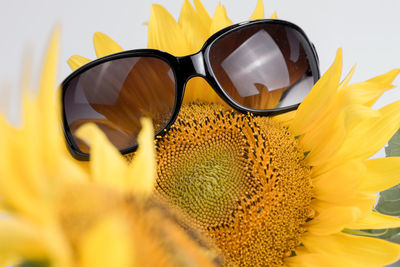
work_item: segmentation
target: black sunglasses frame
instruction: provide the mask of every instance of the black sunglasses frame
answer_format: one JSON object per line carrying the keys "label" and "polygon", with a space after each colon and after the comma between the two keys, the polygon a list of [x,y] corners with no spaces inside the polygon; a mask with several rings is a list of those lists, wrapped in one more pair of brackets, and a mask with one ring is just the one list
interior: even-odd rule
{"label": "black sunglasses frame", "polygon": [[[218,82],[214,74],[209,61],[209,51],[214,43],[225,36],[230,33],[252,25],[263,24],[279,24],[293,29],[299,33],[302,39],[304,47],[310,66],[311,71],[314,77],[314,85],[320,77],[319,64],[318,56],[314,46],[309,40],[303,30],[295,24],[287,21],[275,19],[264,19],[259,20],[248,21],[232,25],[221,30],[212,35],[205,43],[199,52],[191,55],[180,57],[176,57],[166,52],[154,49],[141,49],[129,50],[106,56],[90,62],[77,69],[66,78],[61,84],[62,110],[62,119],[63,129],[69,151],[75,159],[83,161],[88,161],[91,155],[81,152],[74,140],[74,138],[68,125],[64,105],[66,91],[70,82],[77,76],[97,65],[113,60],[137,56],[144,57],[156,57],[166,62],[171,68],[174,74],[176,86],[175,106],[171,117],[169,121],[155,136],[163,136],[170,127],[175,122],[182,104],[186,84],[190,78],[197,77],[203,77],[219,96],[234,109],[242,113],[250,113],[261,116],[271,116],[280,114],[297,109],[301,103],[285,107],[267,110],[259,110],[246,108],[235,102],[222,88]],[[128,154],[136,151],[138,144],[132,147],[120,150],[120,154]]]}

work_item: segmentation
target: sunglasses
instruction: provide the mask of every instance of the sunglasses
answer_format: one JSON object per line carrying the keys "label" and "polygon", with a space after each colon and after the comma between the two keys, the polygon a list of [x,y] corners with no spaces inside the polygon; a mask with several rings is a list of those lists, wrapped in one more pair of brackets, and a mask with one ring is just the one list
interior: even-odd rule
{"label": "sunglasses", "polygon": [[89,160],[89,146],[75,134],[78,128],[88,122],[95,123],[113,144],[124,154],[134,152],[137,147],[137,137],[141,128],[140,117],[148,117],[152,119],[156,136],[162,136],[175,120],[181,107],[186,83],[190,78],[198,76],[203,77],[226,103],[239,112],[265,116],[275,115],[296,109],[320,77],[317,54],[313,45],[299,27],[287,21],[266,19],[239,23],[223,29],[211,36],[205,43],[200,51],[192,55],[177,57],[162,51],[150,49],[131,50],[110,55],[93,61],[76,70],[62,82],[62,103],[63,127],[69,149],[75,158],[81,160]]}

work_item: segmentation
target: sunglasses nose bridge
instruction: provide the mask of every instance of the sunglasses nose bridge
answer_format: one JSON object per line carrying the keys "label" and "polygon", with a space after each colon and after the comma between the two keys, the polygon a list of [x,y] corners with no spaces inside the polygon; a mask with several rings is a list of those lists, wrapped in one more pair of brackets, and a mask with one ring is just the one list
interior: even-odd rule
{"label": "sunglasses nose bridge", "polygon": [[185,82],[187,82],[190,78],[198,76],[203,77],[207,76],[206,75],[205,65],[203,53],[202,51],[198,52],[199,53],[178,58],[178,61],[180,65],[180,68],[183,72],[185,77]]}

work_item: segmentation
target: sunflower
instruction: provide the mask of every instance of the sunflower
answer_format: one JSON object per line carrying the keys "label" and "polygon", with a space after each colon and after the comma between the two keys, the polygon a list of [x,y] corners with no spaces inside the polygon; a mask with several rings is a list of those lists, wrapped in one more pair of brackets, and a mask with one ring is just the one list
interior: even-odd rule
{"label": "sunflower", "polygon": [[[386,90],[393,88],[391,84],[400,71],[396,69],[361,83],[349,84],[354,68],[341,82],[342,62],[342,52],[339,48],[334,62],[296,111],[283,116],[273,117],[262,117],[240,114],[223,104],[204,81],[199,78],[192,81],[186,88],[185,102],[175,124],[164,137],[157,141],[157,194],[187,215],[188,223],[195,226],[213,240],[225,257],[227,265],[250,266],[381,266],[395,261],[400,255],[400,245],[367,236],[358,230],[400,227],[400,219],[377,213],[373,209],[378,193],[399,183],[400,158],[394,157],[375,159],[368,159],[385,144],[400,126],[400,101],[376,110],[371,107]],[[161,49],[177,56],[195,53],[212,33],[232,23],[222,5],[218,5],[212,18],[198,0],[194,0],[194,7],[185,0],[178,22],[171,16],[166,9],[159,5],[152,5],[148,26],[149,48]],[[121,47],[105,34],[95,33],[94,45],[98,57],[121,51]],[[72,56],[68,62],[73,70],[90,60],[79,56]],[[264,18],[263,1],[258,1],[256,9],[250,19]]]}
{"label": "sunflower", "polygon": [[89,164],[80,163],[72,158],[66,148],[59,125],[58,118],[59,103],[54,100],[58,39],[57,31],[51,42],[43,69],[38,97],[33,96],[25,89],[23,125],[19,128],[11,127],[0,113],[0,197],[0,265],[21,264],[20,266],[55,266],[59,267],[122,266],[213,266],[215,261],[219,260],[215,250],[205,238],[201,244],[195,238],[198,233],[188,226],[184,229],[177,223],[182,220],[180,214],[152,195],[155,176],[155,154],[152,124],[147,118],[142,120],[143,129],[139,136],[140,147],[130,165],[107,140],[104,134],[93,125],[86,125],[79,129],[79,135],[91,145],[92,160]]}

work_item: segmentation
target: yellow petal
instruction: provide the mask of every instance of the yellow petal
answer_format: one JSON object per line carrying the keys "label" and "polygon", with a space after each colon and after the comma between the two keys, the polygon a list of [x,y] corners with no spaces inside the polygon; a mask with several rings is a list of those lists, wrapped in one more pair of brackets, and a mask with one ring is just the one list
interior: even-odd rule
{"label": "yellow petal", "polygon": [[332,98],[318,114],[314,117],[313,122],[309,124],[302,129],[303,134],[300,139],[301,144],[305,151],[310,151],[307,157],[307,162],[312,166],[316,166],[328,160],[332,155],[342,144],[346,135],[345,123],[344,122],[346,113],[344,107],[347,103],[341,98],[341,88],[347,85],[356,68],[354,66],[346,77],[340,84],[336,90],[340,92],[332,96]]}
{"label": "yellow petal", "polygon": [[78,55],[74,55],[70,57],[67,62],[71,69],[73,71],[90,62],[90,59],[88,59],[84,57]]}
{"label": "yellow petal", "polygon": [[[40,84],[39,98],[32,99],[32,93],[27,90],[24,91],[24,107],[23,126],[19,129],[14,129],[10,127],[0,117],[0,127],[6,130],[1,132],[7,141],[1,145],[2,149],[2,153],[0,153],[0,160],[2,165],[0,173],[0,187],[6,191],[2,196],[6,197],[9,206],[34,221],[41,222],[49,218],[51,203],[43,200],[43,196],[48,190],[46,183],[48,178],[52,179],[60,171],[60,157],[64,156],[63,151],[65,151],[58,119],[59,103],[55,101],[56,77],[58,50],[58,40],[59,32],[56,30],[51,40],[44,64]],[[69,173],[67,168],[63,173]]]}
{"label": "yellow petal", "polygon": [[276,12],[274,12],[271,16],[270,18],[273,19],[277,19],[278,17]]}
{"label": "yellow petal", "polygon": [[329,201],[337,203],[341,203],[340,201],[345,201],[356,193],[358,193],[358,189],[362,178],[361,174],[365,173],[365,168],[364,164],[360,161],[349,161],[344,164],[332,169],[329,171],[317,176],[313,175],[314,197],[321,200]]}
{"label": "yellow petal", "polygon": [[138,139],[138,143],[139,145],[128,171],[128,184],[127,188],[135,193],[144,197],[150,195],[153,189],[156,176],[156,161],[155,157],[154,134],[153,126],[150,119],[141,118],[142,129],[139,134]]}
{"label": "yellow petal", "polygon": [[[326,116],[326,120],[322,120],[318,126],[312,127],[313,129],[304,134],[300,139],[300,142],[305,151],[310,151],[306,158],[307,163],[311,166],[315,166],[319,165],[328,160],[332,157],[332,154],[338,150],[344,141],[346,136],[346,131],[344,119],[346,115],[344,111],[337,111],[336,114],[336,118],[330,118],[330,116]],[[314,125],[317,125],[316,121]]]}
{"label": "yellow petal", "polygon": [[322,173],[336,166],[338,166],[352,159],[366,159],[370,157],[386,144],[400,126],[400,101],[397,101],[377,111],[366,106],[358,105],[351,105],[344,108],[345,116],[345,120],[346,138],[340,146],[325,163],[317,166],[313,171],[317,173]]}
{"label": "yellow petal", "polygon": [[215,11],[212,21],[210,29],[209,35],[211,35],[224,28],[233,24],[232,22],[227,15],[227,13],[224,7],[219,3]]}
{"label": "yellow petal", "polygon": [[9,219],[0,219],[0,264],[4,267],[3,263],[11,259],[23,257],[26,259],[41,259],[46,258],[45,248],[42,245],[40,236],[35,228],[17,221]]}
{"label": "yellow petal", "polygon": [[342,50],[338,49],[334,63],[331,66],[328,70],[314,86],[311,91],[308,95],[303,101],[300,105],[296,113],[296,116],[291,127],[296,135],[304,134],[304,128],[314,121],[315,118],[324,108],[336,93],[339,83],[341,73],[342,69]]}
{"label": "yellow petal", "polygon": [[221,98],[207,82],[206,80],[201,77],[195,77],[191,79],[190,79],[186,85],[183,103],[189,103],[193,101],[198,100],[204,101],[210,103],[219,103],[227,107],[229,106],[225,101],[221,99]]}
{"label": "yellow petal", "polygon": [[200,50],[204,43],[208,37],[208,33],[209,29],[208,27],[206,28],[202,22],[200,17],[195,11],[193,7],[188,0],[185,0],[180,15],[178,23],[182,29],[185,35],[187,40],[190,44],[191,52],[189,53],[194,53]]}
{"label": "yellow petal", "polygon": [[296,113],[295,109],[294,111],[292,111],[281,114],[271,117],[271,120],[273,120],[283,124],[283,125],[288,126],[292,123],[292,121],[295,117]]}
{"label": "yellow petal", "polygon": [[[38,167],[35,163],[31,164],[32,161],[38,162],[37,158],[31,159],[30,158],[28,163],[25,161],[19,161],[19,156],[21,155],[24,144],[18,141],[21,140],[26,140],[20,131],[11,128],[2,116],[0,116],[0,192],[0,196],[3,197],[10,209],[15,210],[35,221],[41,221],[44,215],[43,213],[41,199],[37,198],[38,191],[41,186],[38,180]],[[36,172],[29,175],[25,175],[25,171],[32,171],[36,169]],[[27,164],[31,168],[26,168]]]}
{"label": "yellow petal", "polygon": [[357,229],[380,229],[393,228],[400,227],[400,218],[390,216],[382,214],[375,212],[373,212],[369,214],[369,215],[351,223],[346,225],[346,228]]}
{"label": "yellow petal", "polygon": [[[354,72],[355,68],[354,66],[345,79],[340,84],[338,88],[338,93],[334,95],[321,112],[317,114],[312,123],[303,128],[303,132],[307,134],[302,137],[302,144],[306,150],[310,150],[312,152],[309,157],[310,158],[314,157],[312,165],[316,165],[318,160],[319,163],[327,160],[325,157],[333,154],[343,142],[343,138],[346,133],[345,129],[343,129],[344,118],[343,116],[347,113],[346,109],[354,109],[347,106],[362,106],[373,97],[375,96],[378,88],[383,86],[379,84],[374,84],[371,82],[366,82],[355,84],[348,86],[347,85]],[[329,140],[329,142],[322,142],[319,140]],[[366,110],[363,106],[360,108]],[[371,92],[367,93],[369,89]]]}
{"label": "yellow petal", "polygon": [[176,56],[182,56],[189,55],[192,51],[182,29],[168,11],[162,6],[154,3],[151,7],[151,12],[149,21],[148,34],[148,48],[163,50]]}
{"label": "yellow petal", "polygon": [[396,68],[398,69],[394,69],[382,75],[377,76],[366,81],[368,82],[377,83],[388,84],[388,85],[392,83],[400,73],[400,68]]}
{"label": "yellow petal", "polygon": [[127,164],[119,152],[107,139],[104,133],[94,124],[86,124],[79,128],[76,135],[90,145],[90,167],[93,181],[113,188],[117,190],[124,191],[126,186],[125,176],[126,177]]}
{"label": "yellow petal", "polygon": [[122,47],[105,34],[100,32],[96,32],[93,37],[94,46],[96,54],[97,57],[100,58],[105,56],[123,51]]}
{"label": "yellow petal", "polygon": [[354,207],[358,208],[360,212],[358,215],[357,219],[362,218],[366,216],[371,213],[372,209],[373,208],[377,198],[377,194],[363,194],[359,193],[353,195],[347,196],[342,199],[329,199],[329,201],[317,199],[313,199],[311,203],[312,208],[316,211],[317,214],[322,213],[326,210],[337,207]]}
{"label": "yellow petal", "polygon": [[293,256],[295,257],[288,257],[283,260],[287,266],[292,267],[322,267],[320,266],[329,267],[336,267],[340,266],[351,267],[358,267],[360,266],[344,258],[339,258],[334,255],[330,255],[319,253],[304,253],[304,254]]}
{"label": "yellow petal", "polygon": [[390,157],[386,158],[371,159],[365,162],[367,170],[361,182],[360,186],[360,190],[367,192],[378,192],[383,191],[396,185],[400,183],[400,157]]}
{"label": "yellow petal", "polygon": [[[384,74],[373,78],[368,80],[367,82],[369,82],[377,84],[381,84],[388,89],[392,88],[391,84],[399,74],[400,72],[400,68],[396,69],[394,69]],[[371,106],[373,105],[373,104],[382,94],[377,94],[376,98],[371,100],[372,101],[367,104]]]}
{"label": "yellow petal", "polygon": [[342,87],[347,86],[351,79],[355,71],[356,66],[354,65],[346,76],[342,81],[339,86],[339,91]]}
{"label": "yellow petal", "polygon": [[[39,112],[38,117],[41,121],[40,129],[41,133],[40,139],[45,141],[46,145],[43,147],[44,157],[44,161],[49,168],[54,168],[53,171],[58,168],[57,162],[58,158],[53,156],[59,154],[62,145],[63,147],[63,142],[59,124],[58,115],[60,112],[60,105],[59,101],[56,101],[56,84],[58,59],[59,37],[59,31],[57,28],[54,32],[50,42],[42,70],[42,74],[40,82],[39,93]],[[26,118],[27,120],[30,114],[26,114]],[[33,139],[35,143],[35,139]]]}
{"label": "yellow petal", "polygon": [[77,161],[70,156],[66,150],[65,155],[67,156],[60,156],[59,163],[62,168],[62,170],[66,170],[64,171],[59,171],[59,173],[57,177],[59,180],[68,181],[88,181],[89,179],[90,169],[89,165],[90,163],[86,161]]}
{"label": "yellow petal", "polygon": [[348,113],[347,124],[348,133],[345,141],[335,157],[342,162],[352,158],[358,158],[365,159],[370,157],[383,147],[400,127],[400,101],[398,101],[381,108],[378,112],[380,116],[371,116],[367,119],[359,120],[351,117],[358,114]]}
{"label": "yellow petal", "polygon": [[198,15],[204,28],[209,29],[211,25],[211,17],[208,12],[204,7],[201,1],[199,0],[194,0],[194,4],[196,9],[196,12]]}
{"label": "yellow petal", "polygon": [[302,242],[309,251],[313,253],[318,253],[330,255],[334,255],[339,258],[344,258],[349,259],[359,266],[383,266],[391,263],[397,260],[400,255],[400,245],[375,238],[367,237],[353,236],[341,233],[328,236],[318,236],[309,234],[305,234],[302,239]]}
{"label": "yellow petal", "polygon": [[396,69],[387,73],[364,82],[354,84],[344,87],[341,92],[345,98],[344,101],[355,104],[361,104],[370,107],[381,97],[384,92],[395,87],[391,84],[398,74],[400,69]]}
{"label": "yellow petal", "polygon": [[359,208],[350,206],[349,207],[340,206],[336,207],[333,207],[320,210],[319,214],[312,220],[306,224],[308,231],[313,234],[320,235],[328,235],[340,232],[345,226],[357,220],[361,216],[361,212]]}
{"label": "yellow petal", "polygon": [[253,13],[249,19],[250,20],[264,19],[264,6],[262,0],[258,0],[257,5]]}
{"label": "yellow petal", "polygon": [[[340,111],[344,106],[344,102],[341,98],[340,90],[344,86],[349,82],[354,72],[355,68],[354,66],[338,86],[335,81],[336,88],[331,91],[332,94],[330,98],[320,111],[320,112],[316,113],[313,119],[312,123],[309,123],[303,127],[302,131],[303,133],[308,132],[315,132],[322,129],[325,129],[327,124],[328,125],[332,124],[336,119],[337,117],[338,110]],[[337,68],[336,72],[337,71],[339,75],[338,79],[340,79],[341,68]],[[324,122],[326,125],[320,125]],[[324,76],[328,74],[327,71]]]}
{"label": "yellow petal", "polygon": [[103,220],[99,222],[83,236],[79,249],[80,255],[81,255],[82,267],[105,267],[114,266],[129,267],[134,266],[134,256],[135,252],[130,238],[134,238],[123,218],[119,216],[112,216],[114,217]]}
{"label": "yellow petal", "polygon": [[71,252],[68,245],[66,243],[58,233],[49,225],[44,232],[39,228],[21,220],[8,218],[6,219],[0,219],[0,265],[3,266],[2,263],[15,259],[22,260],[49,260],[53,266],[67,267],[72,265],[70,261]]}

